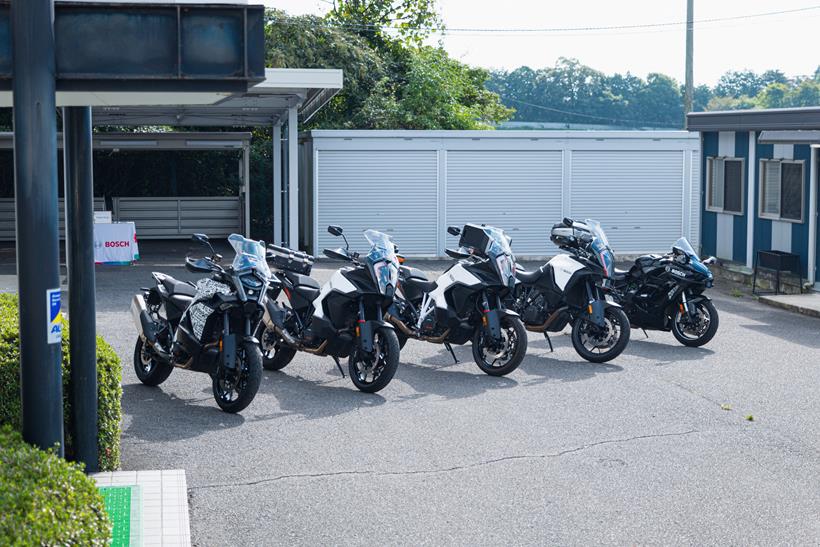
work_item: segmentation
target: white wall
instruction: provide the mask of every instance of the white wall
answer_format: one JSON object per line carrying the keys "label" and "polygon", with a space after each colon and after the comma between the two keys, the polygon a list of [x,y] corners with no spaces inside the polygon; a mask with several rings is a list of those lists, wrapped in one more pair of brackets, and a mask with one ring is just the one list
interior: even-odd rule
{"label": "white wall", "polygon": [[689,237],[696,246],[700,220],[699,135],[682,131],[312,131],[314,180],[301,182],[314,185],[314,253],[339,242],[326,232],[326,223],[340,218],[353,247],[362,249],[367,245],[359,232],[368,227],[388,232],[407,256],[444,256],[444,248],[456,246],[456,239],[446,234],[446,226],[468,222],[492,224],[506,230],[513,239],[513,248],[518,256],[542,256],[554,254],[556,250],[549,240],[549,228],[566,216],[580,219],[590,217],[601,221],[618,255],[668,251],[677,237]]}

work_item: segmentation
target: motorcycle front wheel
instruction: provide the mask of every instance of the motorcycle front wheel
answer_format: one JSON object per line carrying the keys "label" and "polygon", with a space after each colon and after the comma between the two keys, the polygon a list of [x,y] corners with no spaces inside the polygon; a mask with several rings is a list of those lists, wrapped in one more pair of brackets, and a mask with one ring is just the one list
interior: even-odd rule
{"label": "motorcycle front wheel", "polygon": [[134,370],[139,380],[145,385],[153,387],[160,385],[169,377],[174,368],[172,365],[158,361],[148,345],[144,343],[142,339],[138,337],[135,347],[134,356]]}
{"label": "motorcycle front wheel", "polygon": [[297,350],[284,344],[281,338],[275,333],[269,330],[263,325],[260,329],[261,333],[259,337],[261,346],[263,367],[267,371],[278,371],[282,369],[290,363],[296,354]]}
{"label": "motorcycle front wheel", "polygon": [[577,353],[585,360],[596,363],[601,363],[609,361],[620,355],[627,346],[630,336],[630,323],[628,317],[622,309],[614,307],[605,308],[604,317],[605,326],[601,327],[587,320],[585,316],[579,316],[574,322],[572,328],[572,343]]}
{"label": "motorcycle front wheel", "polygon": [[352,351],[349,360],[349,373],[352,381],[359,390],[369,393],[375,393],[387,386],[394,376],[398,366],[400,350],[399,341],[393,329],[382,327],[377,330],[374,336],[374,353],[366,354],[357,347]]}
{"label": "motorcycle front wheel", "polygon": [[492,376],[504,376],[515,370],[523,360],[527,349],[527,332],[519,317],[505,316],[501,320],[501,341],[497,348],[492,342],[481,327],[477,328],[473,336],[472,351],[475,363],[485,373]]}
{"label": "motorcycle front wheel", "polygon": [[719,323],[719,318],[718,313],[712,302],[708,300],[702,300],[695,303],[696,312],[694,318],[689,318],[687,314],[681,313],[680,309],[676,310],[672,323],[672,332],[676,339],[682,344],[689,347],[699,347],[704,345],[710,341],[715,335],[717,331]]}
{"label": "motorcycle front wheel", "polygon": [[262,355],[259,345],[248,342],[244,342],[237,348],[236,363],[236,368],[239,372],[231,372],[221,366],[212,379],[212,385],[214,398],[218,405],[224,412],[237,413],[245,409],[253,400],[258,390],[261,381],[262,371]]}

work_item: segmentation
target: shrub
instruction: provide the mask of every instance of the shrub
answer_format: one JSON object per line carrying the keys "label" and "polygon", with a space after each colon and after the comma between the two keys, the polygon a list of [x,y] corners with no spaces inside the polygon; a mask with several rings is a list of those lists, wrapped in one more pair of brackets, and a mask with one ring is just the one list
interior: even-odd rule
{"label": "shrub", "polygon": [[[120,447],[121,395],[121,366],[119,358],[113,350],[101,337],[97,337],[98,422],[99,470],[113,470],[119,466]],[[0,424],[9,424],[19,430],[21,426],[20,375],[18,304],[18,296],[11,294],[0,294]],[[73,454],[72,415],[70,394],[69,325],[64,321],[62,348],[63,353],[62,366],[64,415],[65,457],[70,460]]]}
{"label": "shrub", "polygon": [[111,535],[111,526],[105,511],[103,500],[93,480],[84,474],[80,465],[68,462],[50,452],[40,450],[24,442],[19,434],[8,425],[0,426],[0,535],[0,545],[107,545]]}

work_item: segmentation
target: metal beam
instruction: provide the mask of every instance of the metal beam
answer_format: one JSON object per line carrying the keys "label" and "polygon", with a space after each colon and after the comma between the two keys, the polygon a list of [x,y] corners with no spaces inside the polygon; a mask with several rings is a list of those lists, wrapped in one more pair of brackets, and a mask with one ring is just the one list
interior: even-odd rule
{"label": "metal beam", "polygon": [[63,109],[65,182],[66,234],[69,305],[69,317],[75,327],[70,330],[71,395],[73,415],[72,419],[74,456],[76,460],[84,463],[86,472],[98,471],[97,421],[98,413],[97,399],[95,282],[93,232],[93,165],[91,107],[68,107]]}
{"label": "metal beam", "polygon": [[272,189],[273,215],[272,219],[273,229],[273,242],[278,245],[283,244],[282,229],[283,228],[282,215],[282,123],[278,121],[272,127],[272,164],[273,172]]}
{"label": "metal beam", "polygon": [[288,220],[289,224],[288,231],[288,245],[293,249],[299,249],[299,191],[298,168],[298,107],[291,107],[288,112]]}
{"label": "metal beam", "polygon": [[17,273],[20,302],[20,352],[23,435],[26,441],[46,450],[58,444],[58,453],[63,456],[63,409],[61,363],[61,327],[58,232],[57,149],[55,109],[55,52],[53,18],[53,0],[14,1],[10,11],[13,64],[16,68],[13,81],[15,144],[14,148],[17,245]]}
{"label": "metal beam", "polygon": [[250,238],[251,219],[250,196],[250,146],[246,144],[243,148],[242,163],[242,172],[244,201],[244,207],[245,225],[244,227],[245,237]]}

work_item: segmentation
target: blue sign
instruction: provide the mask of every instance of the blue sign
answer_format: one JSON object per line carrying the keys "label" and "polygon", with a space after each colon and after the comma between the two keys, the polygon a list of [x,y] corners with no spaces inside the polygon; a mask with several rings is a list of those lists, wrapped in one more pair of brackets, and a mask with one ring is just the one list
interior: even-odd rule
{"label": "blue sign", "polygon": [[47,342],[50,344],[61,344],[62,336],[61,292],[59,288],[47,290],[48,321],[47,328]]}

